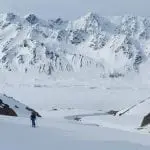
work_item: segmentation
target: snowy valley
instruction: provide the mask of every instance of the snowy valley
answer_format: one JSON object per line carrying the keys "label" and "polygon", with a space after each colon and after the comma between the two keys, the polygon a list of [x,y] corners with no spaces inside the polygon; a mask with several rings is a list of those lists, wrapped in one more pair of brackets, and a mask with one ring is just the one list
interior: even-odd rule
{"label": "snowy valley", "polygon": [[[150,150],[150,121],[149,117],[150,109],[150,75],[149,68],[150,62],[149,58],[150,50],[150,17],[127,16],[101,17],[96,14],[91,13],[72,21],[66,21],[60,18],[46,21],[39,18],[35,14],[30,14],[24,17],[20,17],[12,13],[0,14],[0,113],[0,127],[1,131],[0,144],[3,150],[50,150],[48,149],[58,150],[62,149],[69,150],[130,150]],[[37,121],[37,128],[31,129],[30,114],[33,110],[37,112],[38,116]],[[9,114],[10,110],[13,111],[13,115]],[[6,109],[6,113],[2,112]]]}

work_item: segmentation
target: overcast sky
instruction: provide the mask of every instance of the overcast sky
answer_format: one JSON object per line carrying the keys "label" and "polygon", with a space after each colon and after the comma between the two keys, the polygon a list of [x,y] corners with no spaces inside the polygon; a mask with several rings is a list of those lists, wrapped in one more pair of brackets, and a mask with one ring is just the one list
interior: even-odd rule
{"label": "overcast sky", "polygon": [[150,16],[150,0],[0,0],[0,12],[13,12],[18,14],[19,15],[26,15],[24,14],[34,13],[41,17],[45,19],[49,19],[54,18],[61,17],[65,19],[74,19],[87,13],[88,12],[95,12],[99,14],[100,15],[116,15],[131,14],[145,16]]}

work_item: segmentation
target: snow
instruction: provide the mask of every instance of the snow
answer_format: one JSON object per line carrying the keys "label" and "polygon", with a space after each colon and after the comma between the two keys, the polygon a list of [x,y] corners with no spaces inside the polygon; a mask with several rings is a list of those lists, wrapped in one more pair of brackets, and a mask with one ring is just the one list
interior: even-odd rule
{"label": "snow", "polygon": [[150,17],[131,16],[125,15],[126,16],[110,17],[99,16],[94,13],[88,13],[87,15],[83,16],[76,20],[72,21],[64,21],[60,18],[48,21],[41,19],[34,14],[30,14],[24,17],[20,17],[12,13],[7,14],[0,14],[0,19],[0,68],[11,71],[23,71],[27,73],[35,72],[44,73],[50,75],[54,72],[75,72],[84,69],[94,68],[101,74],[106,74],[107,77],[111,73],[117,72],[119,73],[126,74],[129,72],[139,71],[140,64],[149,59],[149,39],[150,35],[149,31]]}
{"label": "snow", "polygon": [[9,106],[9,108],[11,108],[16,112],[17,116],[21,117],[24,116],[25,117],[26,115],[26,117],[30,115],[31,112],[26,109],[28,106],[27,106],[23,104],[18,101],[17,101],[11,97],[9,97],[3,94],[0,94],[0,98],[4,104],[10,105]]}
{"label": "snow", "polygon": [[[84,149],[87,150],[95,149],[94,150],[150,150],[150,145],[149,126],[139,129],[143,119],[149,112],[150,75],[148,71],[149,63],[149,26],[150,22],[149,18],[131,16],[105,17],[100,17],[92,12],[74,21],[52,20],[48,22],[41,19],[32,14],[29,15],[24,18],[17,17],[14,19],[12,14],[0,15],[0,69],[0,98],[12,107],[17,104],[20,109],[16,110],[19,115],[15,117],[0,116],[1,142],[1,148],[5,150],[44,150],[50,149],[57,150],[63,149],[68,150]],[[25,108],[27,106],[33,108],[43,116],[37,119],[37,128],[31,128],[30,115]],[[112,73],[122,73],[125,77],[111,78],[107,78]],[[114,116],[107,113],[112,110],[119,112]],[[141,62],[136,62],[140,60],[141,56],[142,58]]]}
{"label": "snow", "polygon": [[[139,127],[143,117],[146,103],[136,108],[127,114],[120,117],[107,115],[104,113],[110,110],[124,110],[146,98],[149,94],[149,89],[147,84],[137,83],[137,79],[132,80],[132,81],[126,78],[122,79],[100,79],[98,75],[88,72],[90,73],[85,72],[69,74],[59,74],[48,77],[46,75],[17,73],[5,72],[1,72],[0,77],[0,87],[1,93],[4,93],[27,105],[36,109],[42,116],[42,118],[37,120],[37,128],[31,128],[31,123],[28,115],[16,118],[0,116],[0,121],[1,135],[0,139],[1,143],[1,148],[7,150],[11,149],[16,150],[27,150],[34,149],[39,150],[52,148],[56,150],[63,149],[70,149],[74,150],[78,149],[95,150],[101,149],[110,150],[114,149],[129,150],[149,150],[150,146],[149,141],[150,139],[148,126],[142,130],[136,129]],[[74,121],[75,116],[81,118],[81,121]],[[148,109],[144,113],[149,113]],[[132,112],[137,110],[137,114]],[[126,94],[126,98],[122,96]]]}
{"label": "snow", "polygon": [[[103,127],[98,127],[78,124],[74,122],[67,121],[62,118],[56,118],[54,113],[54,117],[45,117],[38,120],[38,127],[34,129],[30,127],[30,122],[28,118],[18,118],[4,117],[0,117],[0,121],[1,135],[0,139],[1,141],[1,148],[7,150],[11,149],[16,150],[20,149],[24,150],[28,149],[29,150],[34,149],[38,150],[47,149],[51,148],[56,150],[63,149],[69,150],[70,149],[74,150],[79,149],[85,149],[89,150],[93,149],[97,150],[100,149],[113,150],[111,149],[134,150],[147,150],[150,148],[149,141],[149,135],[134,133],[111,129]],[[79,109],[77,113],[80,113]]]}

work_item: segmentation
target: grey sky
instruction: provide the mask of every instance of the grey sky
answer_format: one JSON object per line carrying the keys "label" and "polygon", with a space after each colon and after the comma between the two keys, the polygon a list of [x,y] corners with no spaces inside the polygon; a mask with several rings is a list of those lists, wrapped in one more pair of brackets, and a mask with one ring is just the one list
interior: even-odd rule
{"label": "grey sky", "polygon": [[150,0],[0,0],[0,12],[12,12],[16,13],[20,15],[26,15],[24,14],[34,13],[43,18],[47,19],[61,17],[65,19],[74,19],[87,13],[88,12],[95,12],[101,15],[116,15],[131,14],[145,16],[150,16]]}

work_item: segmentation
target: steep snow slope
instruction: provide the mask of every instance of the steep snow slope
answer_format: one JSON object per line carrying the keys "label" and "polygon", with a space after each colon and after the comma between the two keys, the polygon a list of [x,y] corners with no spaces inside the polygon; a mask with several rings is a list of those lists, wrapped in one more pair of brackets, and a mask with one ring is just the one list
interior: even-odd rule
{"label": "steep snow slope", "polygon": [[55,72],[78,71],[82,69],[95,68],[103,75],[116,74],[116,76],[120,76],[130,71],[139,71],[139,65],[143,62],[149,59],[150,31],[149,33],[150,25],[150,18],[131,16],[109,17],[101,17],[93,13],[89,13],[86,15],[73,21],[65,21],[60,18],[53,20],[45,21],[32,14],[30,14],[22,18],[12,13],[0,14],[0,67],[10,71],[37,72],[49,74]]}
{"label": "steep snow slope", "polygon": [[[23,104],[18,101],[17,102],[14,98],[6,96],[7,95],[1,94],[0,95],[0,114],[6,115],[10,116],[8,115],[23,117],[29,117],[29,116],[31,113],[31,111],[35,111],[34,110],[27,106]],[[11,112],[13,111],[14,113]]]}
{"label": "steep snow slope", "polygon": [[118,115],[122,116],[123,115],[135,115],[135,114],[139,116],[143,116],[147,114],[148,113],[149,113],[150,98],[150,97],[148,97],[144,99],[139,102],[138,103],[128,107],[128,108],[125,109],[118,112]]}

